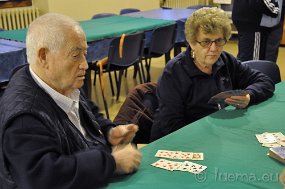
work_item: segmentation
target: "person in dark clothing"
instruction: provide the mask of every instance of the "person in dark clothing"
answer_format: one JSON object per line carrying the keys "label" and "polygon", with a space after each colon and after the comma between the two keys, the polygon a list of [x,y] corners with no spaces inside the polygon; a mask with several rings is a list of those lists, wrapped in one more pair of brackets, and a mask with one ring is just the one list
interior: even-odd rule
{"label": "person in dark clothing", "polygon": [[132,124],[124,125],[116,125],[109,120],[104,118],[99,112],[97,106],[87,99],[79,89],[82,87],[88,65],[86,61],[87,44],[85,35],[79,24],[69,17],[54,13],[48,13],[36,19],[29,27],[26,40],[27,56],[29,64],[18,70],[13,76],[0,101],[0,188],[5,189],[15,188],[28,189],[77,189],[81,188],[91,189],[106,185],[109,179],[116,174],[127,174],[137,170],[141,160],[141,155],[139,151],[129,144],[138,129],[137,125]]}
{"label": "person in dark clothing", "polygon": [[265,60],[265,55],[267,43],[267,39],[271,28],[261,24],[262,18],[264,14],[274,18],[277,17],[281,10],[280,9],[276,0],[236,0],[233,2],[232,17],[233,22],[237,29],[238,33],[238,59],[242,61],[253,60]]}
{"label": "person in dark clothing", "polygon": [[284,20],[285,2],[282,3],[282,8],[280,22],[275,26],[270,29],[267,40],[265,59],[273,62],[276,63],[277,61],[279,50],[280,43],[282,39],[283,33]]}
{"label": "person in dark clothing", "polygon": [[159,107],[155,114],[151,132],[151,139],[152,141],[164,136],[184,126],[216,111],[221,107],[217,104],[209,104],[208,102],[212,96],[224,91],[240,89],[247,93],[241,96],[232,96],[225,99],[225,105],[231,105],[240,108],[245,108],[251,104],[261,102],[272,96],[274,91],[274,83],[269,77],[256,70],[251,70],[248,66],[244,65],[229,53],[223,52],[223,47],[229,39],[231,35],[231,29],[230,22],[226,14],[223,10],[216,8],[203,8],[196,11],[187,19],[185,27],[186,38],[190,46],[186,51],[181,53],[172,60],[168,62],[157,84],[157,94],[159,102]]}

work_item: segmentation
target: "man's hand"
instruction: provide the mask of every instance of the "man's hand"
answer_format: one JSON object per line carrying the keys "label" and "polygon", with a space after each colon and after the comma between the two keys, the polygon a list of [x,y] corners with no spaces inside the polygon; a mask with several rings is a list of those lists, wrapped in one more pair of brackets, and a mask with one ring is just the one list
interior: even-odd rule
{"label": "man's hand", "polygon": [[115,173],[120,174],[126,174],[131,173],[137,170],[141,162],[141,158],[142,158],[141,154],[136,148],[129,144],[130,145],[115,147],[113,150],[112,154],[115,160],[116,164],[116,169]]}
{"label": "man's hand", "polygon": [[250,101],[250,95],[248,94],[244,96],[232,96],[228,98],[225,99],[225,103],[227,103],[229,105],[236,106],[234,107],[241,108],[246,108],[248,105]]}
{"label": "man's hand", "polygon": [[113,146],[121,144],[127,144],[131,142],[135,135],[135,134],[138,130],[138,126],[134,124],[129,124],[127,125],[120,125],[113,128],[109,131],[108,139],[109,141]]}

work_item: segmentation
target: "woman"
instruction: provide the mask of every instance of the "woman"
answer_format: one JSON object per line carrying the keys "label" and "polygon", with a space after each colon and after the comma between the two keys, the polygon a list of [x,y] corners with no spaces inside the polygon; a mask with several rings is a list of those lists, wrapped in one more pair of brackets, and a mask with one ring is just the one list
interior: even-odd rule
{"label": "woman", "polygon": [[241,64],[235,57],[223,51],[223,47],[229,39],[231,35],[231,30],[230,21],[227,15],[223,10],[216,8],[203,8],[194,12],[187,20],[185,24],[185,31],[186,39],[190,46],[186,51],[180,54],[168,63],[158,83],[157,90],[157,94],[159,101],[159,108],[156,113],[151,133],[151,140],[155,140],[205,116],[217,110],[222,107],[208,103],[211,97],[223,91],[234,90],[244,90],[244,94],[240,96],[231,96],[223,100],[225,104],[234,106],[238,108],[245,108],[250,104],[261,102],[272,96],[274,91],[274,84],[269,77],[261,73]]}

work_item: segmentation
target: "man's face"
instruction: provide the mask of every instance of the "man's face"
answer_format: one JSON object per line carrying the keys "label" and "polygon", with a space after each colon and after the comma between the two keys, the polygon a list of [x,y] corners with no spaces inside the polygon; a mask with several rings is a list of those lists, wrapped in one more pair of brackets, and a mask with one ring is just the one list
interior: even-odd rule
{"label": "man's face", "polygon": [[48,79],[48,84],[57,91],[62,94],[67,95],[74,91],[74,90],[82,87],[84,83],[85,75],[87,68],[88,70],[88,65],[86,61],[87,45],[84,34],[74,31],[67,31],[68,33],[65,46],[56,52],[52,52],[48,51],[47,54],[48,69],[46,71],[46,75]]}

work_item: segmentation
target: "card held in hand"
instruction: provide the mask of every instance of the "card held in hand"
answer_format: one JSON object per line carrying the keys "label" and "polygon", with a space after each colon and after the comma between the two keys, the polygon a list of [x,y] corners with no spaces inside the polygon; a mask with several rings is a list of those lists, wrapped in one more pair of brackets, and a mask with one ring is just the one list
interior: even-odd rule
{"label": "card held in hand", "polygon": [[228,98],[232,96],[243,96],[247,95],[247,92],[244,90],[231,90],[227,91],[221,92],[217,94],[210,98],[211,99],[207,102],[210,104],[223,104],[226,98]]}

